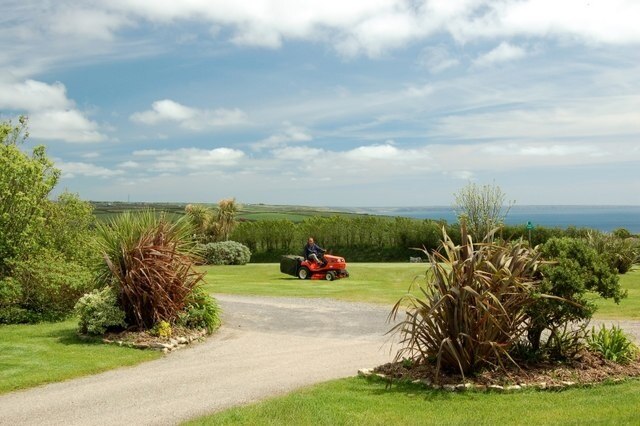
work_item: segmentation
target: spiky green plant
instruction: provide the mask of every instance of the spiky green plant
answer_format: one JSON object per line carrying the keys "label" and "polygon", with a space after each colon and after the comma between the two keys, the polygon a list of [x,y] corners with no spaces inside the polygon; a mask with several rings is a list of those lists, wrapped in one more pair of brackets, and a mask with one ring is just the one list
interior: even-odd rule
{"label": "spiky green plant", "polygon": [[524,309],[534,301],[533,288],[539,279],[538,268],[538,254],[522,242],[512,244],[501,242],[475,244],[462,226],[462,245],[455,245],[444,230],[441,252],[425,253],[431,261],[425,282],[419,285],[419,296],[410,294],[400,299],[392,309],[389,320],[395,320],[403,306],[407,306],[405,319],[393,328],[392,332],[400,332],[400,348],[396,359],[410,358],[420,363],[435,362],[438,375],[441,370],[458,370],[463,376],[486,366],[503,364],[504,359],[514,362],[507,351],[518,341],[526,329],[527,317]]}
{"label": "spiky green plant", "polygon": [[119,302],[126,314],[126,322],[147,330],[160,321],[173,323],[184,309],[188,295],[203,277],[193,269],[194,251],[195,245],[191,237],[193,232],[187,221],[182,219],[172,223],[163,216],[150,211],[144,211],[139,213],[125,213],[104,224],[98,226],[98,245],[104,261],[99,264],[99,278],[102,283],[114,286],[118,295]]}
{"label": "spiky green plant", "polygon": [[623,364],[635,360],[640,352],[637,346],[628,338],[620,327],[613,325],[609,330],[603,323],[597,331],[594,326],[587,336],[587,343],[590,348],[602,354],[607,359]]}

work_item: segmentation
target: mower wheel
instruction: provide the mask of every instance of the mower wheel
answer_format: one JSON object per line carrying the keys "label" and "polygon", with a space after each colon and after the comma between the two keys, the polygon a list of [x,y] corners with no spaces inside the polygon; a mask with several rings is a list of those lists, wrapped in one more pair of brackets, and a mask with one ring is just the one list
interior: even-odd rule
{"label": "mower wheel", "polygon": [[298,270],[298,271],[297,275],[299,279],[303,279],[301,280],[308,279],[310,276],[310,271],[307,267],[303,266]]}
{"label": "mower wheel", "polygon": [[333,281],[336,277],[336,276],[335,272],[331,271],[326,273],[325,278],[328,281]]}

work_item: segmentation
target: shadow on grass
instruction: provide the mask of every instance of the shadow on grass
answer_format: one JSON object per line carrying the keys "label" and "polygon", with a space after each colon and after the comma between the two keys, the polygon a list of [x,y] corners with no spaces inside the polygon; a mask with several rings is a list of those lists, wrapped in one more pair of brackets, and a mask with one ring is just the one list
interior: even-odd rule
{"label": "shadow on grass", "polygon": [[450,401],[454,397],[454,393],[440,389],[434,389],[428,388],[421,384],[415,384],[410,382],[385,379],[375,376],[369,376],[371,377],[362,378],[368,385],[377,385],[385,387],[372,388],[367,391],[372,395],[395,394],[402,394],[408,396],[419,396],[426,400],[435,400]]}
{"label": "shadow on grass", "polygon": [[63,330],[56,330],[48,334],[48,337],[57,338],[58,342],[65,345],[79,345],[88,346],[99,345],[103,344],[103,343],[100,337],[82,336],[78,335],[75,329],[67,329]]}

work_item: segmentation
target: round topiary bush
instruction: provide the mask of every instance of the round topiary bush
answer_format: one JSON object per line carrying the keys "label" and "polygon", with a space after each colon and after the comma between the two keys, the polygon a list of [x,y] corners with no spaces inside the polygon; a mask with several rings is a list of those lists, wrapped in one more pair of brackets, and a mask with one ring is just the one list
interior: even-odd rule
{"label": "round topiary bush", "polygon": [[251,257],[251,253],[248,247],[240,243],[233,241],[224,241],[220,242],[210,243],[205,245],[203,254],[206,264],[221,265],[243,265],[248,263]]}

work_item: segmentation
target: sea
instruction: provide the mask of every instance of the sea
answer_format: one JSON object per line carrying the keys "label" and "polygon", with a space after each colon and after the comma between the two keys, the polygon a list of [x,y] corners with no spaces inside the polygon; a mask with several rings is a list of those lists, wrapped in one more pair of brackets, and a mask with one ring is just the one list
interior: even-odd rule
{"label": "sea", "polygon": [[[513,205],[508,213],[504,221],[511,226],[530,223],[535,226],[566,228],[570,226],[595,229],[605,232],[610,232],[619,228],[624,228],[634,234],[640,234],[640,206],[616,206],[608,205],[604,206],[572,205]],[[449,224],[458,221],[452,206],[432,206],[430,207],[383,207],[360,209],[361,212],[384,215],[425,219],[446,220]]]}

